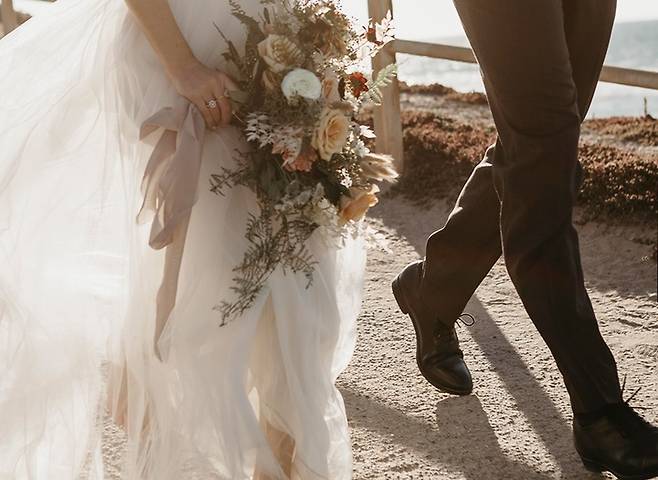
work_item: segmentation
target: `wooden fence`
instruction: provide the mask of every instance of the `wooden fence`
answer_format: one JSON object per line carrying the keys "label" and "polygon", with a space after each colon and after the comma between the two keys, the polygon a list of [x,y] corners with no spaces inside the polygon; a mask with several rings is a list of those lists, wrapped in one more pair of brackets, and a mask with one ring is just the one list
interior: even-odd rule
{"label": "wooden fence", "polygon": [[4,32],[6,34],[10,32],[15,29],[18,25],[18,16],[14,9],[13,4],[13,0],[2,0],[1,8],[0,10]]}
{"label": "wooden fence", "polygon": [[[403,138],[400,111],[400,89],[397,79],[385,90],[384,100],[381,106],[376,108],[374,114],[375,131],[377,135],[377,143],[376,147],[378,152],[392,154],[396,159],[398,168],[402,170],[404,163]],[[373,69],[375,73],[391,63],[395,63],[397,53],[471,63],[477,63],[472,51],[468,48],[422,42],[397,39],[379,54],[373,61]],[[658,90],[658,72],[647,71],[623,68],[605,65],[599,81]],[[389,11],[393,12],[392,0],[368,0],[369,14],[375,21],[379,21],[385,17]]]}

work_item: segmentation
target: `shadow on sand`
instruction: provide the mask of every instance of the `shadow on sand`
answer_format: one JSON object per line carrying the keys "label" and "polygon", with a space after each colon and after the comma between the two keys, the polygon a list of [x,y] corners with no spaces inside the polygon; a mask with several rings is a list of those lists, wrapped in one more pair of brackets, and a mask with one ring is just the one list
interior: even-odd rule
{"label": "shadow on sand", "polygon": [[[468,330],[494,371],[498,374],[506,389],[560,470],[550,476],[535,471],[531,466],[517,462],[502,451],[479,399],[474,396],[464,397],[449,397],[437,403],[436,428],[430,429],[426,424],[390,407],[348,389],[343,391],[347,407],[351,414],[351,421],[366,428],[394,437],[396,443],[417,451],[429,458],[440,461],[461,472],[468,479],[502,478],[519,480],[548,478],[579,479],[602,478],[585,472],[573,448],[571,427],[515,349],[475,295],[469,303],[469,310],[479,321]],[[383,222],[411,244],[420,256],[424,255],[425,241],[433,226],[441,224],[446,218],[436,218],[436,211],[419,211],[418,215],[427,217],[414,220],[415,227],[422,223],[423,228],[410,228],[409,222],[390,216],[385,204],[374,212]],[[528,329],[535,328],[528,318]]]}

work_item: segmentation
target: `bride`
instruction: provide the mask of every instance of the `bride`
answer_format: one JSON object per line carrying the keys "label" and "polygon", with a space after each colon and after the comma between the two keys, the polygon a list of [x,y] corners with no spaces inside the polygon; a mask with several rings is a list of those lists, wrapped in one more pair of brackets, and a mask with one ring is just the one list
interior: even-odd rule
{"label": "bride", "polygon": [[[244,254],[244,227],[257,202],[249,190],[237,186],[222,197],[209,192],[208,179],[224,166],[232,166],[236,150],[246,148],[237,129],[229,126],[232,111],[225,92],[234,88],[222,56],[225,47],[218,28],[238,46],[244,42],[242,26],[230,14],[228,0],[59,0],[44,14],[0,41],[0,372],[0,479],[100,479],[115,474],[106,459],[121,455],[122,479],[345,479],[351,477],[351,448],[343,400],[333,384],[352,356],[365,262],[363,239],[349,239],[342,247],[330,247],[313,236],[309,245],[318,263],[313,286],[306,290],[306,279],[276,270],[254,305],[240,318],[221,328],[215,305],[231,293],[232,271]],[[150,179],[144,173],[149,159],[164,137],[162,126],[178,132],[173,149],[182,149],[186,136],[204,140],[193,208],[177,224],[165,249],[152,236],[162,221],[161,213],[135,221]],[[118,424],[125,434],[125,446],[108,446],[108,437]],[[238,0],[241,7],[256,16],[261,8],[259,0]]]}

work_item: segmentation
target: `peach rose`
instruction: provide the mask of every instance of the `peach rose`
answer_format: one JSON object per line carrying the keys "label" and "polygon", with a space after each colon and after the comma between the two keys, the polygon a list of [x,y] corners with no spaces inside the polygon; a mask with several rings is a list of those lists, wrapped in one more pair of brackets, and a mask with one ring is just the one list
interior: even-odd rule
{"label": "peach rose", "polygon": [[311,143],[323,160],[330,161],[333,155],[342,151],[347,141],[350,129],[350,121],[341,111],[329,108],[325,108],[321,114],[320,123],[314,133],[312,139]]}
{"label": "peach rose", "polygon": [[258,45],[258,50],[259,54],[273,72],[280,73],[294,66],[299,62],[303,55],[299,48],[287,38],[283,36],[274,34],[270,34],[262,41]]}
{"label": "peach rose", "polygon": [[340,203],[341,205],[340,216],[342,223],[359,220],[364,217],[368,210],[377,204],[379,200],[376,195],[379,191],[379,189],[375,184],[369,190],[365,190],[356,188],[350,188],[350,196],[342,196]]}

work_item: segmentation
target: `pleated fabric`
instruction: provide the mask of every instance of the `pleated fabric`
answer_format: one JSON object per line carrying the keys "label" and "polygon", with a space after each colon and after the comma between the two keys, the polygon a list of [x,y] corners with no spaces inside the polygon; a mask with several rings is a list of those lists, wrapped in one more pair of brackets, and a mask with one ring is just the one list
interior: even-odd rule
{"label": "pleated fabric", "polygon": [[[156,303],[165,268],[166,250],[149,247],[151,224],[135,221],[143,200],[141,184],[148,160],[164,132],[161,128],[140,140],[140,126],[161,109],[186,107],[168,80],[151,47],[121,0],[60,0],[44,13],[0,41],[0,480],[107,479],[107,453],[102,444],[114,417],[125,431],[120,466],[126,479],[243,479],[256,478],[351,479],[350,441],[343,401],[333,383],[352,357],[365,265],[364,239],[349,238],[338,248],[317,234],[309,242],[318,264],[313,285],[306,289],[306,279],[277,270],[253,307],[244,316],[223,328],[214,306],[231,296],[232,270],[243,258],[247,217],[258,209],[252,192],[238,186],[222,197],[209,192],[209,176],[233,165],[235,154],[247,148],[238,131],[232,128],[204,134],[196,201],[189,218],[174,305],[161,330],[156,324]],[[224,45],[216,27],[240,44],[245,34],[224,0],[169,0],[180,26],[197,57],[207,65],[222,69]],[[240,1],[245,10],[258,14],[259,0]],[[290,468],[280,461],[285,450],[292,460]]]}

